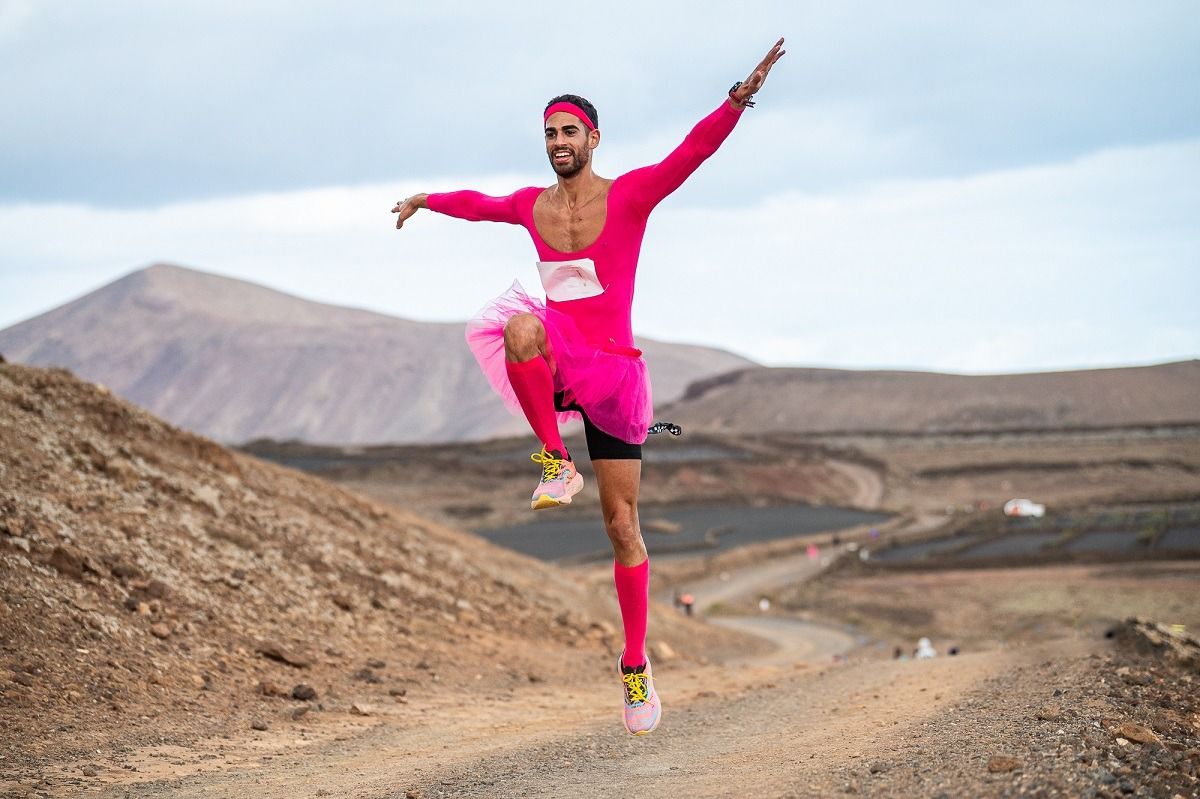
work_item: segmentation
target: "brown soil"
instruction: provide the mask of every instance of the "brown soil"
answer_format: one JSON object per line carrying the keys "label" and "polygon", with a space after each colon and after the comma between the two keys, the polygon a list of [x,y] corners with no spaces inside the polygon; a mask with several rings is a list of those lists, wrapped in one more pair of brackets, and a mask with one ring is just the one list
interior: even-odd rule
{"label": "brown soil", "polygon": [[[651,620],[657,681],[666,708],[661,728],[646,738],[629,738],[619,726],[616,613],[602,569],[565,571],[516,556],[399,508],[220,447],[171,427],[64,372],[0,365],[0,796],[275,797],[669,796],[1196,796],[1200,746],[1193,668],[1158,655],[1132,654],[1101,635],[1109,619],[1136,609],[1162,621],[1196,625],[1194,563],[860,574],[838,570],[809,585],[773,585],[772,593],[809,615],[837,621],[847,609],[872,636],[847,662],[781,662],[761,642],[656,608]],[[903,457],[872,448],[772,439],[728,441],[754,457],[662,464],[650,490],[681,498],[766,484],[761,500],[855,496],[912,513],[894,524],[920,529],[945,495],[896,500]],[[796,544],[782,543],[662,570],[680,580],[786,556]],[[890,659],[891,645],[911,646],[917,633],[964,645],[965,655],[923,661]],[[438,471],[415,454],[389,477],[420,498]],[[911,468],[910,479],[958,480],[961,473],[929,473],[956,456],[952,448]],[[525,472],[502,464],[494,472],[524,493]],[[274,695],[304,683],[317,693],[307,701]],[[1074,444],[1060,445],[1058,460],[1078,458]],[[1188,455],[1163,450],[1151,457],[1177,460]],[[446,496],[427,500],[445,517]],[[757,584],[749,572],[738,577],[747,592]]]}
{"label": "brown soil", "polygon": [[[534,680],[605,675],[618,649],[615,602],[549,567],[305,475],[240,455],[176,429],[66,373],[0,364],[0,745],[0,782],[21,781],[88,751],[105,762],[119,762],[134,746],[187,745],[199,739],[249,729],[253,723],[290,727],[293,712],[345,714],[356,704],[385,704],[416,718],[416,706],[436,698],[510,693]],[[739,646],[737,635],[681,622],[660,638],[685,656]]]}
{"label": "brown soil", "polygon": [[942,652],[952,646],[972,651],[1081,635],[1096,639],[1127,616],[1142,616],[1200,631],[1200,560],[1179,562],[1119,563],[996,569],[944,570],[870,574],[831,572],[817,579],[779,593],[777,600],[791,611],[853,625],[880,642],[909,651],[919,637],[929,637]]}
{"label": "brown soil", "polygon": [[643,740],[623,735],[616,727],[613,691],[581,689],[579,680],[523,688],[507,701],[487,697],[471,704],[430,702],[418,723],[388,713],[360,720],[322,715],[290,735],[239,736],[185,749],[150,749],[133,753],[122,770],[101,766],[97,777],[77,778],[88,762],[78,760],[37,787],[45,795],[97,795],[107,797],[309,796],[383,797],[605,797],[630,792],[669,797],[977,796],[1196,796],[1200,762],[1195,677],[1167,661],[1137,656],[1101,641],[1063,640],[1025,647],[926,661],[865,661],[817,670],[758,666],[670,668],[658,681],[668,710],[658,731]]}

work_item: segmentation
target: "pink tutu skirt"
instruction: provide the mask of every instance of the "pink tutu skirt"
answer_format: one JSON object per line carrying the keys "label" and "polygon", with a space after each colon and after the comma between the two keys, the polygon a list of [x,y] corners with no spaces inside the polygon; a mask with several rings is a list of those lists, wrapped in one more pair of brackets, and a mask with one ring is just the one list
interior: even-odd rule
{"label": "pink tutu skirt", "polygon": [[[556,390],[565,394],[560,407],[575,405],[582,409],[597,428],[625,442],[639,444],[645,441],[652,418],[652,393],[647,368],[639,350],[615,345],[597,347],[587,342],[570,316],[547,307],[541,300],[527,295],[518,281],[489,304],[466,324],[466,341],[488,381],[514,415],[525,416],[508,379],[505,358],[503,331],[508,320],[519,313],[531,313],[541,320],[546,331],[549,354]],[[558,412],[559,423],[581,418],[577,411]]]}

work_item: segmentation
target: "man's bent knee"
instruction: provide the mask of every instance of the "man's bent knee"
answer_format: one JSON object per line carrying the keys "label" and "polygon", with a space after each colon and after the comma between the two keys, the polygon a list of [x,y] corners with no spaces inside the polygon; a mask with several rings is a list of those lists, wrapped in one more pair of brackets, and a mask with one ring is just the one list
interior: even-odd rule
{"label": "man's bent knee", "polygon": [[539,318],[533,314],[521,313],[510,318],[506,323],[504,329],[504,338],[506,353],[510,360],[516,360],[521,361],[530,359],[542,353],[544,349],[544,328]]}

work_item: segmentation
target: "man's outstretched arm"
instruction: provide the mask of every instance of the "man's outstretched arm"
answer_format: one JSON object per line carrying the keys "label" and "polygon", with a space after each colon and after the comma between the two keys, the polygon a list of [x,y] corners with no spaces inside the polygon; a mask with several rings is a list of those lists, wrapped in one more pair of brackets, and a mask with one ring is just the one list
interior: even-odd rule
{"label": "man's outstretched arm", "polygon": [[424,193],[413,195],[404,200],[397,202],[391,213],[398,213],[396,228],[400,229],[407,220],[421,208],[427,208],[439,213],[471,221],[489,221],[516,224],[520,223],[516,210],[514,195],[503,197],[495,197],[468,190],[445,193],[428,194]]}
{"label": "man's outstretched arm", "polygon": [[635,200],[647,213],[677,188],[709,157],[715,152],[732,131],[745,108],[752,104],[750,98],[762,87],[771,68],[787,52],[782,49],[784,41],[782,37],[754,69],[746,80],[739,83],[717,109],[699,122],[689,133],[681,144],[660,163],[633,171],[626,176],[633,188]]}

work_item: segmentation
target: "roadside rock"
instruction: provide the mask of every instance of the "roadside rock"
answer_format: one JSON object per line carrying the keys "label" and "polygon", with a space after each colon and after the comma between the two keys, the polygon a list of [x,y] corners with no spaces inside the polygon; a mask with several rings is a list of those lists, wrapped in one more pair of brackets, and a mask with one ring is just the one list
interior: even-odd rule
{"label": "roadside rock", "polygon": [[294,651],[274,641],[259,643],[257,651],[264,657],[298,668],[308,668],[312,662],[310,658]]}
{"label": "roadside rock", "polygon": [[292,697],[292,692],[277,683],[267,680],[263,680],[256,685],[256,690],[261,694],[265,696],[281,698],[287,698]]}
{"label": "roadside rock", "polygon": [[1118,626],[1113,632],[1113,636],[1118,643],[1141,654],[1156,655],[1165,657],[1193,671],[1200,671],[1200,639],[1183,631],[1145,619],[1131,617]]}
{"label": "roadside rock", "polygon": [[1004,773],[1016,770],[1021,767],[1021,763],[1014,757],[1006,755],[995,755],[990,758],[987,764],[987,770],[991,773]]}
{"label": "roadside rock", "polygon": [[1114,734],[1118,735],[1123,738],[1143,744],[1161,744],[1161,739],[1152,731],[1146,727],[1135,723],[1126,721],[1121,723]]}
{"label": "roadside rock", "polygon": [[98,568],[92,564],[85,554],[72,545],[63,544],[55,547],[50,556],[47,563],[61,574],[76,579],[81,579],[86,571],[98,573]]}
{"label": "roadside rock", "polygon": [[360,681],[370,684],[378,684],[382,682],[382,680],[380,676],[370,669],[364,668],[355,673],[354,679]]}
{"label": "roadside rock", "polygon": [[317,692],[312,686],[301,683],[293,687],[291,694],[292,698],[304,701],[309,701],[317,699]]}
{"label": "roadside rock", "polygon": [[170,592],[170,588],[167,583],[160,579],[150,579],[144,583],[143,591],[148,598],[161,600],[166,599]]}

